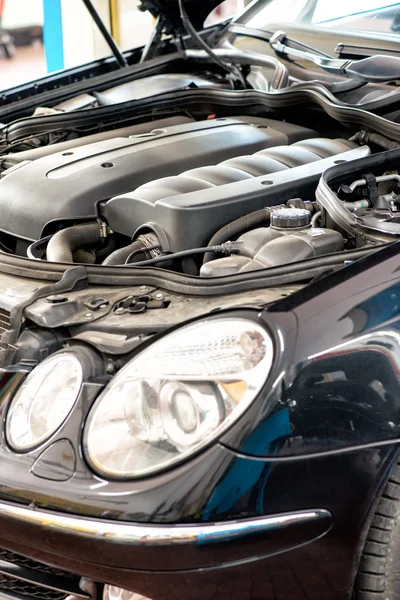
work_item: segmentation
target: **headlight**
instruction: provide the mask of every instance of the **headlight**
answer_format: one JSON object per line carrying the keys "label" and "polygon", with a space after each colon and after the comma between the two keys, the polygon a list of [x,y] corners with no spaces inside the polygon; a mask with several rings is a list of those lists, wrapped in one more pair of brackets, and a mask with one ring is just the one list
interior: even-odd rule
{"label": "headlight", "polygon": [[104,585],[103,600],[150,600],[150,599],[140,594],[114,586],[108,585]]}
{"label": "headlight", "polygon": [[207,444],[229,426],[251,403],[266,380],[272,364],[273,348],[271,339],[265,329],[252,321],[242,318],[221,317],[195,323],[175,331],[151,345],[125,366],[108,385],[99,397],[89,415],[84,434],[84,449],[87,460],[98,473],[116,478],[131,478],[149,475],[185,458]]}
{"label": "headlight", "polygon": [[53,355],[42,362],[29,374],[17,392],[11,403],[6,420],[6,437],[9,444],[15,451],[28,451],[38,446],[50,437],[62,424],[70,412],[78,397],[83,378],[83,370],[81,362],[73,352],[61,352]]}

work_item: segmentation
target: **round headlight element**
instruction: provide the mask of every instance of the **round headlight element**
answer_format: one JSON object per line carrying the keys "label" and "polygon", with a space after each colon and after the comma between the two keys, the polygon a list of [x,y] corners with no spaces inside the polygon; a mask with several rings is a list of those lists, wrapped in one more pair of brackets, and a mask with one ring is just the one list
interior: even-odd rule
{"label": "round headlight element", "polygon": [[273,361],[273,344],[268,332],[256,322],[245,318],[221,317],[199,321],[172,332],[151,345],[121,369],[100,395],[89,414],[84,433],[84,452],[88,462],[95,471],[110,478],[136,478],[150,475],[183,460],[215,439],[238,418],[254,399],[267,379]]}
{"label": "round headlight element", "polygon": [[6,438],[9,445],[16,451],[25,452],[33,449],[39,446],[56,432],[65,420],[72,409],[78,397],[83,378],[83,370],[81,362],[76,355],[71,352],[60,352],[51,356],[34,368],[17,391],[9,407],[6,422]]}

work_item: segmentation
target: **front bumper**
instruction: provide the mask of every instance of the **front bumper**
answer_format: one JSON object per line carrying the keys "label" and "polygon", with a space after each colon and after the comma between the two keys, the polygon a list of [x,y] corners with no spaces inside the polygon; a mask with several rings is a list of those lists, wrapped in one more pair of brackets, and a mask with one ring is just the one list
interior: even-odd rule
{"label": "front bumper", "polygon": [[75,559],[94,562],[122,569],[129,568],[138,571],[161,571],[182,570],[210,569],[277,554],[297,547],[324,536],[332,527],[332,515],[328,510],[320,509],[216,523],[179,525],[159,525],[128,523],[78,517],[26,507],[0,501],[0,535],[3,540],[16,539],[32,540],[36,549],[48,550],[50,543],[58,555],[68,557],[73,546]]}
{"label": "front bumper", "polygon": [[[47,500],[48,506],[42,506],[45,499],[18,491],[24,502],[16,500],[17,489],[0,490],[0,547],[63,571],[76,574],[77,581],[106,583],[134,591],[152,600],[171,600],[178,597],[187,600],[254,600],[258,598],[265,600],[305,600],[310,597],[327,600],[350,600],[361,549],[379,490],[397,450],[386,446],[380,449],[368,449],[332,456],[274,463],[268,474],[268,491],[263,492],[263,517],[247,512],[247,519],[240,518],[240,501],[235,501],[235,508],[222,511],[224,499],[231,499],[235,490],[228,485],[215,498],[217,509],[209,498],[212,488],[204,473],[200,480],[208,497],[198,504],[180,479],[169,481],[167,488],[157,485],[150,496],[141,488],[111,495],[113,506],[119,508],[119,519],[104,508],[96,514],[68,514],[63,507]],[[176,505],[178,493],[181,503],[169,523],[159,521],[168,509],[168,502]],[[237,485],[251,470],[252,459],[241,459],[245,464],[245,472],[234,471],[233,483]],[[143,497],[149,511],[153,509],[153,518],[140,522],[139,499]],[[136,499],[136,507],[121,509],[127,500]],[[199,481],[194,463],[190,463],[190,472]],[[247,488],[240,493],[245,494],[246,506],[250,506]],[[96,489],[103,502],[104,486]],[[309,510],[311,505],[322,509]],[[154,505],[150,500],[155,494]]]}

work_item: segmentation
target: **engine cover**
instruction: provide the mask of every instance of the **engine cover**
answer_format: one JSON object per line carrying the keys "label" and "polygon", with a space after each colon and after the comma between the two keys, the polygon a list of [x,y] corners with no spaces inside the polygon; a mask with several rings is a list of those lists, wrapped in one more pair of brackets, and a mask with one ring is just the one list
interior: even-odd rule
{"label": "engine cover", "polygon": [[178,176],[164,178],[144,185],[133,192],[112,199],[106,203],[103,214],[113,230],[131,237],[142,228],[154,230],[153,223],[162,228],[171,252],[208,245],[211,237],[222,226],[253,211],[278,204],[299,196],[305,199],[313,198],[321,174],[339,161],[346,162],[367,156],[370,152],[368,146],[359,146],[346,140],[335,140],[323,138],[312,138],[287,146],[280,146],[260,151],[252,155],[236,157],[218,164],[187,171]]}
{"label": "engine cover", "polygon": [[[314,131],[300,126],[254,117],[236,117],[190,123],[154,130],[150,133],[123,138],[111,139],[53,154],[5,171],[0,182],[1,230],[18,238],[30,241],[35,241],[55,231],[61,223],[67,225],[73,222],[95,218],[100,214],[99,204],[115,196],[129,192],[148,182],[167,176],[177,175],[183,171],[217,163],[244,154],[251,154],[263,149],[291,143],[317,135]],[[129,204],[129,213],[135,212],[135,205]]]}

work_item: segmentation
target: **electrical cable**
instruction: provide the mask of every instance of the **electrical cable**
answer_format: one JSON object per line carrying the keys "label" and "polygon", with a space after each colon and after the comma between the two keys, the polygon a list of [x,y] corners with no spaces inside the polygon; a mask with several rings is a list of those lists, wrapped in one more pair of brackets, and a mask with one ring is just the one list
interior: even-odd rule
{"label": "electrical cable", "polygon": [[198,33],[192,24],[187,14],[184,4],[184,0],[178,0],[180,15],[183,25],[189,36],[199,44],[217,65],[236,79],[238,78],[245,90],[247,87],[247,83],[240,69],[235,67],[234,65],[228,65],[218,57]]}
{"label": "electrical cable", "polygon": [[188,256],[210,252],[228,254],[239,253],[241,242],[229,241],[219,245],[196,248],[163,255],[155,258],[142,261],[127,265],[128,264],[122,265],[131,267],[155,265],[159,263],[182,258]]}

